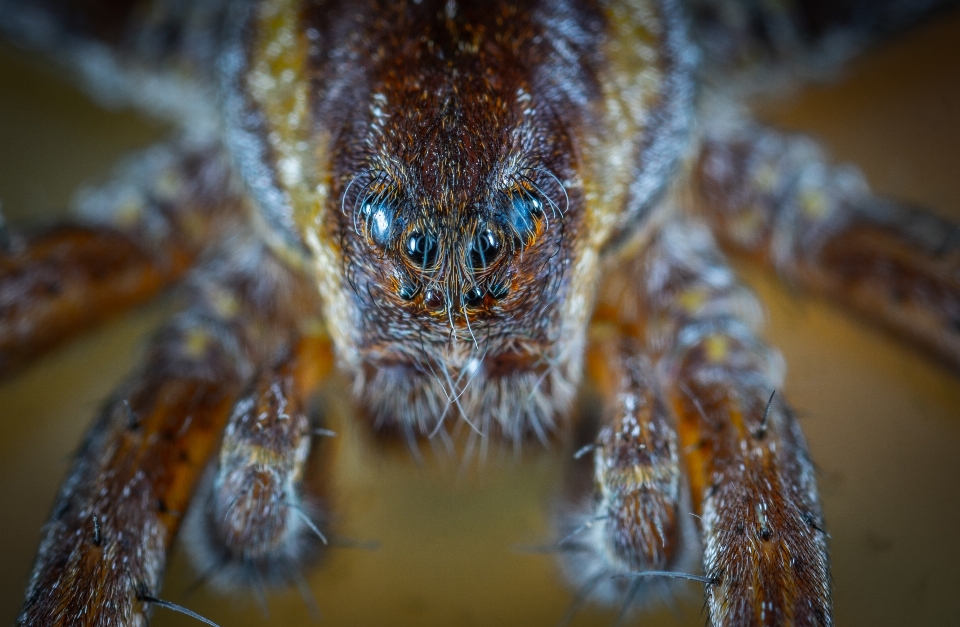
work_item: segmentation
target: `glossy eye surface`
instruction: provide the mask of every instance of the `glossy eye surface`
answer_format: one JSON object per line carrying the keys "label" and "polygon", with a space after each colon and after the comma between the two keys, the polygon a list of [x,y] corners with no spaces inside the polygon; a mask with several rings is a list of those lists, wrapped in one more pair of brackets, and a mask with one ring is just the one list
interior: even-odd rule
{"label": "glossy eye surface", "polygon": [[438,290],[430,289],[423,294],[423,305],[429,310],[440,312],[444,310],[446,306],[446,302],[442,293]]}
{"label": "glossy eye surface", "polygon": [[396,209],[392,204],[381,201],[371,201],[364,204],[361,211],[367,236],[378,246],[386,246],[392,234]]}
{"label": "glossy eye surface", "polygon": [[479,286],[475,286],[464,294],[464,304],[473,307],[480,305],[483,301],[484,297],[484,292]]}
{"label": "glossy eye surface", "polygon": [[537,229],[537,220],[543,217],[543,200],[527,194],[516,193],[511,195],[507,217],[510,224],[517,235],[527,243],[536,233]]}
{"label": "glossy eye surface", "polygon": [[426,269],[434,265],[437,259],[438,249],[439,248],[437,240],[434,236],[417,231],[412,231],[408,237],[404,245],[404,252],[411,262],[422,269]]}
{"label": "glossy eye surface", "polygon": [[494,262],[499,255],[502,247],[499,235],[491,229],[484,229],[477,234],[471,243],[471,247],[469,259],[471,267],[476,270],[484,269]]}
{"label": "glossy eye surface", "polygon": [[414,283],[408,282],[402,282],[398,290],[398,295],[404,300],[411,300],[420,292],[420,286]]}

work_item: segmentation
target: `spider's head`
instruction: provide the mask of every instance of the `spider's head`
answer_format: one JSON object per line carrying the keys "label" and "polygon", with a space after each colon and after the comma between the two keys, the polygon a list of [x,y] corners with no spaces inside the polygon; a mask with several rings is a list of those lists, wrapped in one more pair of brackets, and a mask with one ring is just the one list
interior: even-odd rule
{"label": "spider's head", "polygon": [[[339,253],[340,291],[334,299],[352,313],[331,324],[350,327],[351,335],[341,339],[341,353],[359,375],[360,397],[379,421],[416,421],[429,430],[441,415],[499,422],[512,433],[549,420],[574,385],[590,290],[576,269],[588,247],[584,241],[584,192],[571,118],[562,116],[536,87],[518,63],[479,52],[458,56],[446,51],[430,55],[427,45],[406,54],[420,57],[418,72],[407,69],[414,61],[403,57],[386,58],[369,77],[367,101],[350,117],[351,132],[334,140],[331,167],[333,182],[326,216]],[[475,65],[493,71],[497,79],[485,78]],[[454,72],[444,59],[454,57]]]}
{"label": "spider's head", "polygon": [[662,188],[680,150],[673,110],[675,98],[662,90],[671,56],[661,53],[659,13],[631,5],[608,11],[593,5],[550,2],[497,3],[420,0],[305,5],[264,3],[247,15],[248,27],[236,53],[223,59],[229,137],[275,241],[306,254],[323,296],[325,318],[342,362],[356,375],[358,395],[378,421],[429,429],[448,416],[502,427],[516,437],[553,419],[570,403],[578,380],[583,342],[600,273],[601,251],[638,216]]}

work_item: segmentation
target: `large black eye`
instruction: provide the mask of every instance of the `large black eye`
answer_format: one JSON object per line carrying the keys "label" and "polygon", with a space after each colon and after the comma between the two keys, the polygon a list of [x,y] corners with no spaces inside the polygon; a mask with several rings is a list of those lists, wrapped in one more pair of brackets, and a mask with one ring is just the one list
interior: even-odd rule
{"label": "large black eye", "polygon": [[404,249],[407,256],[415,265],[423,269],[427,269],[435,264],[437,258],[438,248],[438,243],[436,238],[429,234],[425,234],[419,231],[412,231],[408,237],[405,244]]}
{"label": "large black eye", "polygon": [[385,247],[389,241],[392,234],[396,210],[392,204],[382,201],[369,201],[364,203],[361,212],[367,235],[375,244]]}
{"label": "large black eye", "polygon": [[515,232],[526,242],[536,234],[537,226],[537,220],[543,216],[543,200],[527,194],[516,193],[511,196],[508,213],[508,219]]}
{"label": "large black eye", "polygon": [[490,229],[483,229],[474,238],[471,244],[470,257],[470,264],[473,269],[478,270],[485,268],[495,261],[501,250],[501,240],[497,233]]}

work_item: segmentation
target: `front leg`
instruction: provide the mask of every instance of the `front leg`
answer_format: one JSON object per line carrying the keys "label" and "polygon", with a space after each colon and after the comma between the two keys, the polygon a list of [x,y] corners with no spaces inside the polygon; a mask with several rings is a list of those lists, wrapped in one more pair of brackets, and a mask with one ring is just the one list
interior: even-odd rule
{"label": "front leg", "polygon": [[615,332],[609,337],[592,342],[587,355],[588,371],[605,399],[601,429],[594,443],[578,452],[578,457],[592,451],[594,463],[594,489],[592,501],[564,522],[564,534],[559,546],[565,557],[564,569],[581,588],[581,595],[590,594],[609,603],[622,600],[624,611],[649,597],[650,590],[659,591],[646,576],[668,570],[689,569],[689,547],[697,541],[691,537],[692,520],[683,520],[689,507],[680,466],[679,441],[667,406],[659,389],[651,360],[640,352],[638,342]]}
{"label": "front leg", "polygon": [[[754,329],[761,315],[756,301],[738,282],[719,254],[708,231],[698,223],[679,221],[668,224],[635,260],[626,263],[603,287],[595,328],[611,328],[622,337],[642,342],[653,366],[635,380],[632,398],[622,385],[605,394],[607,408],[645,407],[646,423],[628,417],[602,429],[596,444],[597,502],[615,504],[601,531],[583,537],[597,555],[615,555],[621,531],[611,521],[636,519],[635,530],[650,526],[658,533],[634,534],[644,548],[637,553],[655,557],[634,561],[631,570],[686,569],[681,552],[696,543],[682,534],[683,523],[696,520],[703,553],[703,576],[711,622],[716,626],[771,625],[832,625],[832,616],[826,539],[812,465],[799,427],[780,394],[783,372],[780,357],[757,338]],[[628,499],[607,497],[623,493],[624,475],[638,485],[650,485],[660,506],[641,512]],[[612,472],[626,445],[632,458],[650,460],[645,464],[634,464],[629,473]],[[692,511],[684,509],[678,469],[685,467]],[[609,366],[598,367],[591,362],[591,371],[603,373]]]}
{"label": "front leg", "polygon": [[826,539],[813,469],[799,425],[781,396],[783,369],[780,356],[758,339],[742,312],[756,310],[751,298],[741,289],[704,228],[694,222],[668,226],[646,255],[646,286],[648,331],[663,347],[660,369],[677,419],[695,506],[700,522],[705,574],[714,581],[706,589],[711,618],[715,625],[832,625],[830,586]]}
{"label": "front leg", "polygon": [[234,255],[198,274],[190,308],[173,320],[154,341],[143,370],[117,392],[91,430],[60,493],[45,532],[17,624],[26,627],[118,625],[140,627],[147,624],[147,609],[158,593],[168,549],[179,528],[197,484],[217,446],[233,405],[258,368],[268,364],[290,339],[304,295],[309,293],[259,243],[234,241]]}
{"label": "front leg", "polygon": [[813,468],[798,424],[779,394],[783,379],[782,358],[754,335],[759,306],[738,283],[704,227],[691,221],[669,224],[645,253],[641,266],[646,340],[660,351],[659,369],[677,420],[704,552],[704,573],[713,580],[706,590],[711,619],[715,625],[831,625],[832,617],[827,546]]}

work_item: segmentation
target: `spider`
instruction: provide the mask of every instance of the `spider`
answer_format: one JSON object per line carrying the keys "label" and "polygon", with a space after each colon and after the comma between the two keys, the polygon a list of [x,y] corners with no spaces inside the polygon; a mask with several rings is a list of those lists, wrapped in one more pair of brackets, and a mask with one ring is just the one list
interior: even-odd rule
{"label": "spider", "polygon": [[[361,217],[358,219],[363,223],[360,230],[368,239],[373,241],[373,244],[378,244],[383,245],[383,240],[385,237],[382,232],[376,230],[378,228],[378,215],[381,219],[384,213],[388,213],[396,209],[384,208],[384,206],[373,203],[367,215],[368,219],[365,223],[362,202],[360,207],[357,211],[361,213],[354,216],[356,222],[357,215]],[[139,429],[150,429],[149,425],[145,426],[141,424],[141,420],[136,409],[136,402],[117,396],[113,406],[121,413],[117,420],[124,419],[124,428],[136,433]],[[106,516],[103,517],[104,522],[101,522],[101,517],[94,516],[88,517],[91,527],[88,531],[91,534],[88,540],[93,542],[95,547],[100,547],[113,540],[118,542],[122,542],[122,538],[111,538],[111,533],[118,533],[118,528],[110,526],[110,522],[106,520]],[[275,573],[270,569],[276,566],[285,564],[285,560],[291,560],[296,561],[300,556],[287,557],[281,554],[274,554],[270,563],[253,563],[253,572],[266,577],[276,575],[283,578],[287,575],[286,571]],[[774,439],[774,435],[769,435],[767,430],[777,430],[776,421],[779,420],[775,417],[771,419],[774,422],[768,422],[768,413],[765,409],[762,414],[758,414],[758,421],[754,428],[754,432],[751,434],[753,438],[761,442],[767,438]],[[155,587],[145,588],[139,587],[133,591],[133,596],[135,602],[143,606],[154,604],[154,595]],[[538,196],[532,193],[525,197],[526,206],[535,208],[535,202],[539,199],[543,199],[539,202],[547,206],[551,200],[559,206],[559,190],[555,190],[553,196],[548,192]],[[204,285],[203,289],[200,293],[201,298],[209,298],[212,303],[219,307],[225,307],[229,310],[219,298],[213,298],[218,296],[216,281],[211,281]],[[426,270],[427,262],[430,258],[431,246],[411,246],[410,250],[419,256],[414,260],[418,262],[421,270]],[[534,215],[537,221],[535,225],[537,229],[542,229],[542,232],[528,234],[533,240],[537,237],[545,237],[549,238],[550,232],[546,230],[546,226],[540,224],[540,220],[545,220],[539,216]],[[218,578],[230,576],[230,564],[218,564],[219,567],[214,574]],[[708,577],[709,581],[707,583],[708,588],[718,586],[722,584],[722,578],[716,574]],[[419,296],[414,295],[415,298],[420,298],[422,303],[427,304],[426,294],[429,290],[430,285],[428,281],[426,286],[421,286],[420,289],[424,291]],[[606,580],[602,583],[612,586],[618,597],[617,602],[623,601],[624,599],[619,586],[615,586]],[[164,512],[163,509],[170,509],[167,507],[161,507],[160,503],[155,503],[154,507],[162,513],[168,513],[175,518],[179,518],[180,512]],[[245,568],[237,573],[233,573],[234,577],[242,579],[249,574],[251,568]],[[531,431],[537,431],[535,421],[540,420],[543,416],[530,416],[529,419],[531,423]],[[372,421],[376,422],[379,415],[374,407],[372,412],[368,406],[368,414]],[[469,424],[470,416],[470,412],[465,412],[459,418],[470,427],[474,426]],[[476,271],[480,267],[486,265],[485,259],[481,259],[471,267]],[[779,404],[779,399],[775,399],[775,404],[768,403],[766,409],[772,406],[775,413]],[[190,325],[187,330],[195,331],[197,329],[196,320],[192,320]],[[533,183],[538,183],[546,187],[549,181],[547,178],[547,184],[543,180],[534,178]],[[443,438],[443,432],[437,429],[435,434],[432,428],[431,433],[436,437]],[[374,179],[373,182],[369,183],[368,187],[372,189],[379,184],[379,179]],[[379,203],[385,196],[372,195],[364,198],[369,199],[374,197]],[[291,515],[293,520],[297,519],[301,516],[310,516],[309,513]],[[491,294],[496,291],[492,286],[489,294],[483,295],[485,299],[489,299]],[[106,611],[103,606],[96,606],[92,605],[89,607],[96,607],[96,611]],[[209,270],[209,265],[205,275],[201,272],[201,278],[214,273]],[[491,246],[497,255],[505,254],[501,251],[498,251],[496,246]],[[471,438],[469,430],[465,436],[469,446]],[[569,224],[562,221],[567,218],[561,216],[559,222],[565,226]],[[199,342],[204,339],[203,334],[198,337],[192,338]],[[527,224],[533,224],[524,218],[522,226],[526,227]],[[689,231],[683,231],[678,236],[684,238]],[[235,412],[234,416],[242,417],[243,412]],[[668,560],[668,566],[676,566],[676,563]],[[738,619],[728,619],[735,624],[739,624]],[[451,321],[449,326],[456,327],[455,321]],[[288,362],[281,360],[276,363],[282,365]],[[696,398],[697,394],[687,394],[691,398]],[[819,525],[818,521],[813,521],[812,527]],[[567,524],[566,531],[571,531],[569,522]],[[223,271],[224,266],[213,266]],[[627,601],[632,600],[629,594],[625,597]],[[477,324],[478,330],[482,330],[482,324]],[[250,559],[247,555],[247,565],[250,566]],[[402,285],[397,287],[398,291],[404,289]],[[230,268],[234,268],[237,266],[227,266],[227,273]],[[314,524],[319,524],[323,521],[318,519]],[[705,574],[710,575],[710,569],[708,568]],[[882,540],[878,540],[874,539],[874,541],[882,544]],[[486,364],[484,356],[480,361]],[[201,524],[204,520],[202,515],[200,516]],[[714,611],[722,616],[722,611]],[[96,587],[90,587],[89,590],[96,590]],[[119,531],[122,533],[124,527],[120,527]],[[563,524],[568,521],[561,521],[561,529]],[[305,533],[310,529],[301,529]],[[200,550],[212,550],[208,547]],[[417,450],[416,445],[418,444],[414,443],[414,450]],[[183,426],[182,429],[188,429],[188,426]],[[171,435],[176,436],[179,430]],[[242,233],[235,237],[243,237]],[[268,269],[265,265],[261,270]],[[664,233],[670,233],[668,228]],[[286,250],[281,245],[280,250]],[[311,526],[308,522],[305,527]],[[340,436],[346,437],[342,432]],[[702,407],[697,409],[702,412]],[[421,244],[423,234],[421,232]],[[204,510],[200,509],[201,515]],[[530,213],[533,214],[533,208]],[[705,411],[711,411],[709,408]],[[642,581],[638,578],[636,581]],[[710,594],[716,594],[716,591]],[[477,249],[476,245],[473,250]],[[508,436],[513,434],[507,433]],[[13,245],[17,245],[16,241]],[[401,437],[405,434],[401,433]],[[346,442],[343,446],[347,446]],[[774,618],[770,620],[778,620]],[[522,249],[522,246],[517,247]],[[486,429],[483,433],[486,434]],[[312,361],[309,363],[316,363]],[[574,572],[574,579],[576,574]],[[448,305],[447,309],[450,309]]]}

